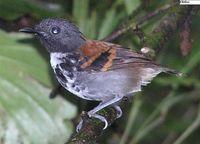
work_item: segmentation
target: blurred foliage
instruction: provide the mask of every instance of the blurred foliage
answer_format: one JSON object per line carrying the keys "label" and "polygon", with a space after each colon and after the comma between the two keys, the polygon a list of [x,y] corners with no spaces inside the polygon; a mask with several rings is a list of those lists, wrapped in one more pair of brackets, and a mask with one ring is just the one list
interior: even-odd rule
{"label": "blurred foliage", "polygon": [[[49,17],[58,17],[67,18],[74,22],[87,37],[95,39],[101,39],[107,36],[125,21],[129,18],[132,22],[136,22],[137,18],[159,8],[171,1],[155,1],[149,0],[145,1],[139,0],[103,0],[99,1],[85,0],[60,0],[56,1],[52,0],[0,0],[0,105],[0,144],[17,144],[24,143],[43,144],[64,143],[70,136],[74,130],[71,119],[77,116],[75,102],[73,105],[68,99],[68,94],[65,94],[66,98],[65,100],[60,97],[52,100],[48,97],[51,89],[55,83],[48,61],[48,54],[39,44],[39,42],[28,35],[14,32],[5,32],[5,30],[12,31],[25,26],[32,25],[44,18]],[[192,50],[190,54],[186,56],[182,57],[179,47],[180,40],[178,32],[173,38],[158,55],[156,60],[162,65],[179,70],[185,74],[181,79],[170,75],[160,75],[149,85],[141,92],[134,97],[134,101],[131,106],[127,107],[127,113],[104,133],[101,143],[109,143],[132,144],[140,143],[145,144],[153,144],[157,143],[168,144],[190,143],[195,144],[199,143],[200,108],[199,104],[200,100],[200,56],[199,45],[200,32],[199,28],[200,22],[200,14],[197,14],[192,21],[192,29],[191,33],[192,41]],[[130,31],[115,40],[115,42],[139,51],[140,45],[138,38]],[[150,33],[163,17],[163,14],[146,22],[141,28],[146,33]]]}
{"label": "blurred foliage", "polygon": [[[31,37],[24,34],[12,33],[7,33],[0,30],[0,41],[1,45],[0,50],[0,109],[0,135],[2,143],[24,143],[28,144],[35,143],[52,144],[57,142],[62,143],[69,137],[72,132],[72,124],[70,120],[75,116],[76,112],[75,106],[66,101],[59,97],[53,101],[49,99],[50,90],[48,87],[52,87],[51,80],[49,76],[49,68],[44,58],[43,59],[38,51],[32,44],[34,42]],[[66,109],[70,109],[70,111],[66,111]]]}
{"label": "blurred foliage", "polygon": [[0,7],[1,11],[0,13],[0,17],[6,20],[14,20],[25,14],[29,14],[37,18],[43,18],[53,16],[62,16],[64,15],[64,11],[61,6],[60,4],[45,3],[45,2],[34,0],[12,0],[14,1],[8,0],[1,0],[0,3]]}

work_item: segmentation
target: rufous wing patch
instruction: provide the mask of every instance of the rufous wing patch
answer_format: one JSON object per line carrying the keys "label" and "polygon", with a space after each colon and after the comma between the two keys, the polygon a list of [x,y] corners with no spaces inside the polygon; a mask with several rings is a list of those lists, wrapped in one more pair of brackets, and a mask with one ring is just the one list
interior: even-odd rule
{"label": "rufous wing patch", "polygon": [[87,61],[81,65],[82,70],[83,69],[91,65],[101,54],[102,53],[96,53],[96,54],[92,56],[87,60],[89,61]]}
{"label": "rufous wing patch", "polygon": [[82,67],[83,69],[89,66],[98,58],[104,53],[107,52],[109,53],[108,60],[104,65],[102,69],[100,70],[103,71],[107,71],[112,65],[113,60],[116,58],[116,49],[114,47],[119,45],[117,45],[105,42],[97,41],[93,40],[89,40],[80,48],[81,50],[82,56],[81,54],[80,60],[84,58],[82,57],[86,57],[85,56],[89,58],[86,62],[81,65],[81,69]]}
{"label": "rufous wing patch", "polygon": [[116,57],[116,49],[112,48],[107,52],[111,55],[108,56],[108,61],[106,62],[101,70],[102,71],[106,71],[112,66],[113,62],[113,61]]}

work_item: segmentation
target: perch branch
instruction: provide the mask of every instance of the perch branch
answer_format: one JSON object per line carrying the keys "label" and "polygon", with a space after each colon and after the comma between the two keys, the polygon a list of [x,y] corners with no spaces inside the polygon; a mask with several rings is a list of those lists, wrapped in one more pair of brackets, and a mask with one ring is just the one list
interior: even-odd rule
{"label": "perch branch", "polygon": [[191,16],[190,14],[192,10],[194,14],[194,8],[196,12],[198,9],[198,7],[194,6],[175,6],[177,7],[173,7],[169,13],[162,19],[159,25],[155,28],[151,34],[145,35],[144,44],[143,42],[143,47],[148,47],[153,49],[156,50],[156,56],[159,52],[163,47],[179,29],[184,23],[187,18]]}
{"label": "perch branch", "polygon": [[[161,21],[159,25],[155,28],[151,34],[147,36],[145,36],[145,41],[144,46],[146,46],[155,49],[160,49],[163,45],[169,41],[173,34],[177,32],[180,26],[184,23],[193,7],[191,6],[176,6],[178,7],[173,7],[173,9],[169,12],[167,14]],[[65,144],[96,144],[99,138],[103,132],[104,123],[101,122],[97,119],[89,119],[87,116],[83,115],[83,117],[84,121],[83,126],[80,132],[73,135],[71,139]],[[108,121],[109,125],[113,123],[117,117],[117,113],[114,108],[110,107],[102,110],[98,113],[105,117]],[[109,40],[115,38],[123,33],[132,27],[132,25],[129,25],[129,26],[121,31],[117,31],[107,38],[104,40]],[[127,105],[127,101],[121,101],[122,111],[124,110],[123,106]]]}
{"label": "perch branch", "polygon": [[129,22],[133,21],[129,19],[121,24],[119,28],[110,35],[103,39],[103,41],[111,41],[117,38],[128,31],[132,29],[136,29],[135,28],[140,26],[141,25],[145,22],[167,11],[173,7],[174,6],[178,4],[176,3],[174,3],[170,5],[166,5],[146,15],[141,17],[137,19],[135,23],[135,21],[131,23]]}
{"label": "perch branch", "polygon": [[[85,114],[83,113],[81,117],[82,117],[83,121],[83,126],[80,131],[73,136],[67,144],[97,144],[97,141],[98,139],[101,135],[103,131],[104,125],[100,120],[93,118],[88,118],[87,114]],[[107,119],[108,123],[108,125],[110,125],[116,120],[117,112],[114,108],[110,107],[109,107],[100,111],[98,114],[102,115]],[[125,101],[124,100],[121,104],[121,106],[124,105]]]}

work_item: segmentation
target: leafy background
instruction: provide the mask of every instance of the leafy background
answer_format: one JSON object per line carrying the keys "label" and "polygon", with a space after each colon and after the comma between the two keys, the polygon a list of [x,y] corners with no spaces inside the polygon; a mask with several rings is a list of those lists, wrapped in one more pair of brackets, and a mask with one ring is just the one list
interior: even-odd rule
{"label": "leafy background", "polygon": [[[89,109],[94,106],[93,102],[87,102],[75,97],[71,94],[65,91],[61,91],[59,96],[53,99],[49,98],[50,93],[57,83],[55,80],[49,65],[49,56],[45,50],[34,37],[17,32],[19,28],[33,25],[42,19],[48,17],[58,17],[67,18],[74,22],[88,38],[97,39],[101,39],[107,36],[129,16],[134,14],[133,21],[135,21],[139,16],[144,15],[170,2],[169,0],[162,1],[120,0],[103,0],[99,1],[85,0],[59,0],[55,1],[51,0],[0,0],[0,144],[61,144],[67,141],[74,131],[75,124],[78,120],[78,116],[81,111]],[[142,92],[136,94],[124,113],[122,118],[118,120],[109,128],[105,132],[101,139],[101,143],[116,144],[114,143],[127,144],[134,144],[138,143],[147,144],[155,143],[168,144],[172,143],[176,144],[180,143],[189,144],[187,143],[199,144],[200,106],[200,58],[199,41],[200,35],[199,22],[200,14],[198,13],[192,18],[192,27],[191,31],[192,43],[192,51],[186,56],[182,56],[179,47],[180,41],[179,34],[176,34],[172,40],[166,46],[157,57],[156,61],[165,66],[179,70],[184,73],[184,77],[180,78],[168,75],[159,75],[151,84],[144,88]],[[141,49],[138,38],[130,31],[113,41],[139,51]],[[163,15],[154,18],[143,25],[142,30],[146,33],[150,33],[159,22]]]}

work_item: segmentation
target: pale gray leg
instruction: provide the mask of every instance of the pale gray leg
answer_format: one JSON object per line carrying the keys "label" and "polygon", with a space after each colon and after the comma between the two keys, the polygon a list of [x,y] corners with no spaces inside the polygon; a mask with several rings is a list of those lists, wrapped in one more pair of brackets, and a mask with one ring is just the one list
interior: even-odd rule
{"label": "pale gray leg", "polygon": [[103,123],[104,121],[105,125],[103,129],[106,129],[108,125],[108,123],[106,119],[102,116],[97,114],[96,113],[102,109],[119,101],[120,99],[121,101],[121,97],[117,97],[119,96],[115,97],[114,99],[108,100],[110,101],[100,103],[99,105],[90,111],[88,113],[89,118],[90,117],[94,117],[100,119]]}
{"label": "pale gray leg", "polygon": [[76,127],[76,132],[79,132],[82,127],[83,123],[83,119],[81,117],[81,119],[77,126]]}
{"label": "pale gray leg", "polygon": [[[97,114],[96,113],[102,109],[119,101],[119,99],[120,101],[122,97],[119,97],[117,96],[113,99],[109,100],[105,102],[101,102],[98,106],[88,112],[88,116],[91,117],[97,118],[98,119],[105,123],[105,125],[103,129],[106,129],[108,125],[108,123],[106,119],[102,116]],[[76,128],[77,133],[82,127],[83,121],[82,118]],[[122,114],[121,108],[118,106],[116,106],[115,109],[119,112],[119,116],[118,116],[119,118]]]}

